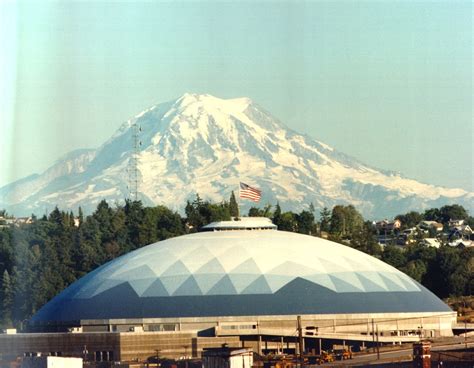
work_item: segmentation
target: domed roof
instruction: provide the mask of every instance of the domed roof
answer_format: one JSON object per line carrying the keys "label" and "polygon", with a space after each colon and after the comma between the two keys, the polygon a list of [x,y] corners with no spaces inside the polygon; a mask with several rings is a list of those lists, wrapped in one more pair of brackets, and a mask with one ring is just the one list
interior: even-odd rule
{"label": "domed roof", "polygon": [[[316,237],[280,231],[262,230],[233,230],[209,231],[182,236],[155,243],[131,252],[100,267],[73,284],[51,301],[34,316],[33,321],[40,321],[121,318],[208,316],[291,314],[440,311],[449,311],[448,307],[428,290],[398,270],[375,258],[349,247]],[[207,230],[227,228],[221,224]]]}

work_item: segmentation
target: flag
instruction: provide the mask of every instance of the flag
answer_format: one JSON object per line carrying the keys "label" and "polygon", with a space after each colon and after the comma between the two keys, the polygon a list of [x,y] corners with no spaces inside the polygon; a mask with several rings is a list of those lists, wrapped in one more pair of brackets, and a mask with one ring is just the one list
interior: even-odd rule
{"label": "flag", "polygon": [[244,183],[240,182],[240,198],[248,199],[258,203],[261,198],[261,191],[258,189],[252,187]]}

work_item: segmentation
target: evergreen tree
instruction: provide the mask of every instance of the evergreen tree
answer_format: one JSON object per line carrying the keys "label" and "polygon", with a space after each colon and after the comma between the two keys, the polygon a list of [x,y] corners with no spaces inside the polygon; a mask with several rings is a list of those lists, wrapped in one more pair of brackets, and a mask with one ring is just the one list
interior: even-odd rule
{"label": "evergreen tree", "polygon": [[0,293],[1,306],[0,304],[1,312],[0,314],[2,326],[7,327],[12,327],[12,313],[14,293],[13,288],[12,282],[9,274],[7,270],[4,270],[2,278]]}
{"label": "evergreen tree", "polygon": [[81,226],[84,220],[83,212],[81,207],[79,207],[78,212],[79,227],[80,226]]}
{"label": "evergreen tree", "polygon": [[303,210],[300,214],[296,215],[295,217],[297,224],[297,230],[299,233],[306,234],[310,235],[315,233],[315,229],[314,216],[311,212]]}
{"label": "evergreen tree", "polygon": [[281,208],[278,202],[277,203],[275,207],[275,210],[273,214],[272,222],[280,229],[281,225],[281,221],[282,213]]}
{"label": "evergreen tree", "polygon": [[231,194],[229,202],[229,208],[230,216],[234,217],[238,217],[239,215],[239,209],[237,201],[233,190],[231,193]]}
{"label": "evergreen tree", "polygon": [[251,217],[263,217],[272,218],[273,215],[271,210],[272,206],[269,204],[267,204],[263,209],[256,207],[252,207],[249,209],[248,216]]}
{"label": "evergreen tree", "polygon": [[297,222],[295,218],[295,214],[292,212],[283,212],[281,216],[281,222],[280,220],[279,230],[286,231],[295,232],[297,228]]}
{"label": "evergreen tree", "polygon": [[331,211],[326,207],[325,207],[321,210],[320,215],[320,220],[321,224],[320,226],[320,230],[325,232],[329,232],[330,230]]}

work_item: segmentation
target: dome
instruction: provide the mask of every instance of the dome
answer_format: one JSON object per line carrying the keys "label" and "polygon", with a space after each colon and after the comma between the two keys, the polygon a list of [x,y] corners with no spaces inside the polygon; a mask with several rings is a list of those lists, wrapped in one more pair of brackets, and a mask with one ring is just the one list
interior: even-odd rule
{"label": "dome", "polygon": [[375,258],[349,247],[316,237],[274,230],[267,225],[242,221],[240,225],[220,223],[208,226],[205,231],[161,241],[133,251],[102,266],[78,280],[43,307],[33,318],[32,322],[73,321],[88,319],[147,318],[225,316],[322,314],[331,313],[450,312],[449,308],[428,290],[398,270]]}

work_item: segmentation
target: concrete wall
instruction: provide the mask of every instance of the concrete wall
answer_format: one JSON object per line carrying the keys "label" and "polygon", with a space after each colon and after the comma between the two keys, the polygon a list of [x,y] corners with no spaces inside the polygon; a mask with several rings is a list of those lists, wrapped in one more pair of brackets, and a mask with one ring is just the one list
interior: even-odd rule
{"label": "concrete wall", "polygon": [[[13,360],[17,357],[39,353],[43,355],[55,355],[86,358],[86,360],[141,361],[157,356],[169,358],[192,357],[200,357],[204,348],[213,347],[221,347],[225,342],[230,347],[241,347],[240,338],[235,336],[223,337],[197,337],[194,333],[184,332],[130,332],[128,333],[24,333],[13,335],[0,335],[0,360]],[[84,355],[84,348],[88,353]]]}

